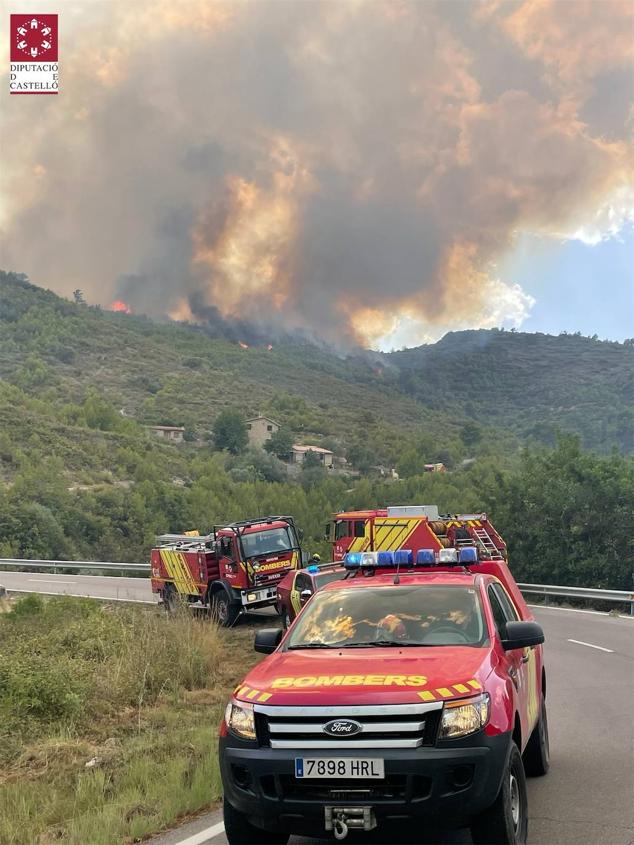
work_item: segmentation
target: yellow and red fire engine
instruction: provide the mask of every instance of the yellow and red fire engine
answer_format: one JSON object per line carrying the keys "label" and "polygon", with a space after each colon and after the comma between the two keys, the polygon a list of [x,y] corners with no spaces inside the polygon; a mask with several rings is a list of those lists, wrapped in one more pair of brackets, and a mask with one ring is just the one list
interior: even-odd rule
{"label": "yellow and red fire engine", "polygon": [[301,552],[298,534],[293,518],[289,516],[269,516],[216,527],[209,535],[183,534],[168,534],[158,537],[151,553],[152,590],[159,594],[167,609],[173,609],[180,601],[209,608],[216,619],[224,626],[231,626],[241,612],[276,603],[278,582],[289,570],[301,567]]}

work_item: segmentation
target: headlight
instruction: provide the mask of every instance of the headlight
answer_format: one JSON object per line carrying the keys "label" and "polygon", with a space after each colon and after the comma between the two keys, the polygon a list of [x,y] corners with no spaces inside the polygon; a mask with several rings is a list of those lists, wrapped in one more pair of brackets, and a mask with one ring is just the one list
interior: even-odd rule
{"label": "headlight", "polygon": [[228,727],[234,734],[243,739],[252,740],[256,740],[253,706],[245,704],[239,704],[234,701],[230,701],[227,706],[225,712],[225,721]]}
{"label": "headlight", "polygon": [[439,734],[439,739],[451,739],[465,736],[480,730],[487,724],[489,717],[489,693],[484,693],[470,699],[445,703],[442,716]]}

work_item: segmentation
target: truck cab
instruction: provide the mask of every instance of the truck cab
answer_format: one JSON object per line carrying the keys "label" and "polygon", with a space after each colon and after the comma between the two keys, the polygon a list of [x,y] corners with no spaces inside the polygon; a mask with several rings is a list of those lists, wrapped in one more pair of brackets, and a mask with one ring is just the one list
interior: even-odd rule
{"label": "truck cab", "polygon": [[475,843],[526,843],[528,822],[525,775],[545,775],[549,764],[543,634],[519,592],[504,561],[480,561],[476,545],[470,547],[347,553],[344,563],[348,576],[325,586],[309,599],[288,631],[259,629],[255,649],[269,654],[233,692],[220,731],[220,761],[224,790],[225,827],[230,845],[260,842],[286,843],[291,833],[344,839],[350,831],[379,830],[390,842],[398,825],[469,826]]}

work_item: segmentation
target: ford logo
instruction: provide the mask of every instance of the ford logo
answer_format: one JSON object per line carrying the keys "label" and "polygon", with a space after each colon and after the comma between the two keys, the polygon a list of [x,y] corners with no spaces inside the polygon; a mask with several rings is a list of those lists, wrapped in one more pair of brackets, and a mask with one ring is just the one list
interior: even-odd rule
{"label": "ford logo", "polygon": [[353,720],[342,719],[338,719],[327,722],[323,727],[324,732],[332,736],[352,736],[357,734],[363,730],[362,725]]}

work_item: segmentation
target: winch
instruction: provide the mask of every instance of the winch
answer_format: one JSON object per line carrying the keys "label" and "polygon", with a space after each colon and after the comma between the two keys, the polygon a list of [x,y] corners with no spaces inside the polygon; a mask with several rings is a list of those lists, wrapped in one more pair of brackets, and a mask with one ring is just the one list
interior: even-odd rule
{"label": "winch", "polygon": [[333,831],[335,839],[340,840],[345,839],[350,829],[357,829],[369,831],[375,828],[377,824],[373,808],[369,807],[325,807],[325,827],[326,831]]}

